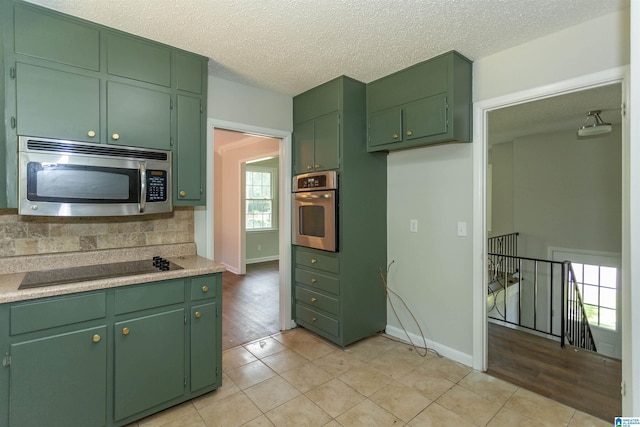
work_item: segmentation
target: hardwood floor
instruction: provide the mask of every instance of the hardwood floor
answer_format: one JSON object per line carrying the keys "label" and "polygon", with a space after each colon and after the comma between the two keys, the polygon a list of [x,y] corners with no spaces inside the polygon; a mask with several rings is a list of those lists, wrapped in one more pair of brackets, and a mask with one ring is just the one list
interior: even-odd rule
{"label": "hardwood floor", "polygon": [[613,422],[614,417],[621,415],[621,361],[584,350],[578,350],[568,346],[562,349],[559,343],[524,332],[489,323],[488,333],[489,359],[487,373],[494,376],[580,410],[609,422]]}
{"label": "hardwood floor", "polygon": [[227,271],[223,272],[222,279],[223,286],[222,333],[222,346],[224,350],[279,332],[279,284],[278,261],[265,262],[247,265],[246,275],[237,275]]}

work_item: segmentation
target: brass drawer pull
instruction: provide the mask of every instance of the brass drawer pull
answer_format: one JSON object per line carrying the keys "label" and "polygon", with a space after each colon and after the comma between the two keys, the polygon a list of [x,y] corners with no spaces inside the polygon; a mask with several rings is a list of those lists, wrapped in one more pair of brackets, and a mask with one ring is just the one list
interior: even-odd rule
{"label": "brass drawer pull", "polygon": [[92,341],[95,343],[97,343],[101,341],[101,336],[97,334],[95,334],[94,336],[93,334]]}
{"label": "brass drawer pull", "polygon": [[180,197],[184,197],[186,196],[186,192],[183,190],[179,192]]}
{"label": "brass drawer pull", "polygon": [[92,130],[89,130],[87,133],[87,135],[91,138],[95,137],[96,136],[96,132]]}
{"label": "brass drawer pull", "polygon": [[209,289],[208,286],[204,285],[203,287],[202,285],[202,291],[203,293],[207,293]]}
{"label": "brass drawer pull", "polygon": [[318,261],[315,259],[311,259],[311,264],[316,264]]}
{"label": "brass drawer pull", "polygon": [[393,133],[392,136],[393,139],[397,139],[398,138],[398,134],[397,133]]}
{"label": "brass drawer pull", "polygon": [[315,169],[319,169],[320,167],[320,165],[319,164],[315,164],[314,167]]}
{"label": "brass drawer pull", "polygon": [[317,280],[316,278],[312,278],[311,281],[312,284],[314,284],[318,281]]}
{"label": "brass drawer pull", "polygon": [[310,299],[311,303],[315,303],[317,300],[317,298],[313,297]]}
{"label": "brass drawer pull", "polygon": [[407,137],[408,136],[412,136],[413,132],[409,130],[406,132]]}
{"label": "brass drawer pull", "polygon": [[317,318],[316,317],[312,317],[311,320],[312,323],[317,321]]}
{"label": "brass drawer pull", "polygon": [[122,330],[122,334],[124,335],[128,335],[130,332],[130,331],[128,327],[124,327]]}
{"label": "brass drawer pull", "polygon": [[308,169],[306,170],[311,170],[314,168],[312,166],[308,164],[306,168]]}
{"label": "brass drawer pull", "polygon": [[112,136],[113,141],[114,140],[118,140],[120,139],[120,135],[118,133],[114,133]]}
{"label": "brass drawer pull", "polygon": [[194,317],[199,319],[201,316],[201,312],[197,311],[196,311],[194,315],[196,316]]}

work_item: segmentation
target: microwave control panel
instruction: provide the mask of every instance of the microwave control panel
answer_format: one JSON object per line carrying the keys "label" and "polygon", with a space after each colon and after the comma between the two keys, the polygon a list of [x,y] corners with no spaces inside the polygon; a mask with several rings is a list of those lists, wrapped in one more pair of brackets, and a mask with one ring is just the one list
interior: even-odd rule
{"label": "microwave control panel", "polygon": [[168,186],[167,171],[165,170],[147,170],[147,191],[146,202],[158,202],[167,200],[167,190]]}
{"label": "microwave control panel", "polygon": [[293,192],[305,191],[328,190],[337,189],[337,175],[335,171],[329,171],[327,172],[321,172],[299,175],[294,177],[293,186]]}

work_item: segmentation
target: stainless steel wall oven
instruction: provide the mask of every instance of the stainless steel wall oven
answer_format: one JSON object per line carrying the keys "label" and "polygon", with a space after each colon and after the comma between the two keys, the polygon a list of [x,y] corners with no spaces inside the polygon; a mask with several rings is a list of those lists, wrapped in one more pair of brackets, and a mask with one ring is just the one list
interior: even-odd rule
{"label": "stainless steel wall oven", "polygon": [[338,179],[335,171],[309,173],[293,177],[292,192],[293,219],[292,242],[295,245],[319,249],[334,252],[338,252]]}

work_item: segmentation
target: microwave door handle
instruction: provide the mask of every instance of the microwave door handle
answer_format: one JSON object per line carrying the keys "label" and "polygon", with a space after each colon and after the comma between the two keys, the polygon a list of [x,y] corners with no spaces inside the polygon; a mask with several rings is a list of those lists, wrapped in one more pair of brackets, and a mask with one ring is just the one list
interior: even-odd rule
{"label": "microwave door handle", "polygon": [[140,187],[140,191],[139,212],[143,213],[146,207],[146,196],[147,192],[146,181],[146,167],[145,162],[139,162]]}

